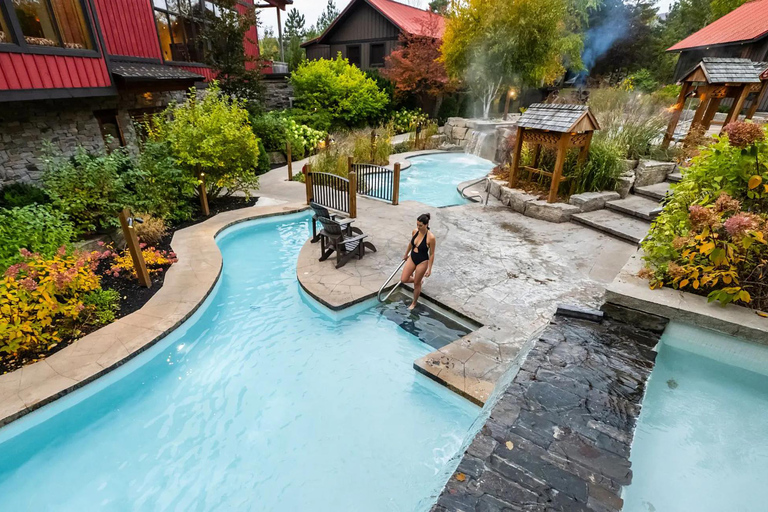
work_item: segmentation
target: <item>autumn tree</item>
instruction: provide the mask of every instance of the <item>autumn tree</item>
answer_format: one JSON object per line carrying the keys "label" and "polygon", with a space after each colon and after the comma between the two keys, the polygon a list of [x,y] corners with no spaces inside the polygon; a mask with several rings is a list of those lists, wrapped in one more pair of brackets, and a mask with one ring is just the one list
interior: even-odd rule
{"label": "autumn tree", "polygon": [[442,47],[443,61],[450,76],[457,79],[463,79],[474,95],[482,101],[484,118],[489,117],[491,106],[503,85],[522,87],[529,86],[537,87],[544,83],[552,83],[565,72],[564,62],[575,68],[581,68],[580,52],[583,46],[581,35],[571,32],[564,21],[572,17],[572,2],[568,0],[467,0],[458,4],[446,21],[446,28]]}
{"label": "autumn tree", "polygon": [[383,75],[394,83],[396,96],[401,99],[411,96],[415,96],[422,107],[432,110],[435,117],[443,97],[455,90],[455,81],[449,77],[444,64],[440,59],[441,55],[440,48],[441,44],[436,25],[425,30],[426,35],[401,34],[399,48],[391,53],[387,59]]}

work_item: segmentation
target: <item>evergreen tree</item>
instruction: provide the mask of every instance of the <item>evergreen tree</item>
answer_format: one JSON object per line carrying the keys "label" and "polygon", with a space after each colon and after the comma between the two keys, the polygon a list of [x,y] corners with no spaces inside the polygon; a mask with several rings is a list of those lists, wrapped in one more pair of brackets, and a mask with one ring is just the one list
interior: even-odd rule
{"label": "evergreen tree", "polygon": [[433,12],[438,13],[443,15],[447,13],[449,8],[450,2],[449,0],[431,0],[429,4],[429,9]]}
{"label": "evergreen tree", "polygon": [[305,17],[299,13],[298,9],[292,8],[288,13],[284,28],[285,36],[287,40],[287,47],[285,53],[286,60],[289,66],[289,70],[294,71],[305,58],[305,53],[301,45],[306,33],[305,26]]}
{"label": "evergreen tree", "polygon": [[324,32],[339,15],[340,13],[335,4],[334,0],[328,0],[325,10],[320,16],[317,23],[317,28],[320,33]]}

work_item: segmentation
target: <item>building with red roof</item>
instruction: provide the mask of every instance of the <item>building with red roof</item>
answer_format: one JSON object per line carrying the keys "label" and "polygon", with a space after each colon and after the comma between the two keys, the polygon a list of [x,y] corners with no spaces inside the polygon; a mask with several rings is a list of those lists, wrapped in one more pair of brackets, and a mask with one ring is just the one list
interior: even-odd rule
{"label": "building with red roof", "polygon": [[401,34],[418,35],[441,39],[445,28],[445,19],[436,13],[416,8],[393,0],[352,0],[344,10],[320,36],[303,44],[307,52],[307,58],[311,60],[324,58],[329,59],[335,57],[339,52],[345,58],[362,69],[379,68],[384,66],[385,59],[396,48]]}
{"label": "building with red roof", "polygon": [[[734,10],[669,48],[667,52],[679,52],[680,56],[675,73],[675,81],[680,80],[702,61],[705,57],[714,58],[746,58],[758,63],[768,61],[768,0],[753,0]],[[768,93],[762,99],[759,106],[760,111],[768,111]]]}

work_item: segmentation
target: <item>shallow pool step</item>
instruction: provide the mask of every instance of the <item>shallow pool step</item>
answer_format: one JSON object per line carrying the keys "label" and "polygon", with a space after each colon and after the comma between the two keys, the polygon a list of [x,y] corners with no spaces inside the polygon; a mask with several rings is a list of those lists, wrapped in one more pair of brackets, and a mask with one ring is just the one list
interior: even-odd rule
{"label": "shallow pool step", "polygon": [[439,349],[468,334],[475,330],[479,326],[473,326],[449,317],[428,304],[427,300],[421,300],[413,311],[407,309],[413,298],[408,295],[399,291],[392,295],[391,300],[379,306],[382,315],[433,348]]}
{"label": "shallow pool step", "polygon": [[638,195],[644,196],[657,201],[660,201],[664,199],[668,193],[671,193],[671,182],[664,182],[643,187],[634,187],[634,193]]}
{"label": "shallow pool step", "polygon": [[653,220],[661,212],[661,207],[658,201],[641,196],[635,195],[630,195],[623,199],[606,202],[606,208],[634,217],[644,220],[649,221]]}
{"label": "shallow pool step", "polygon": [[571,215],[571,220],[599,231],[633,244],[639,244],[647,234],[651,224],[647,221],[608,209],[604,209],[590,212]]}

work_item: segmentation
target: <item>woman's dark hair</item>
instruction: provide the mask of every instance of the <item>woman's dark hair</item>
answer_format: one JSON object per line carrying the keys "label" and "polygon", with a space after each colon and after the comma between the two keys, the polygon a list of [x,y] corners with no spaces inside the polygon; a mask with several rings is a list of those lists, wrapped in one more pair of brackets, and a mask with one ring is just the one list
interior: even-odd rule
{"label": "woman's dark hair", "polygon": [[417,221],[425,225],[428,225],[430,220],[430,213],[426,213],[421,215],[417,218]]}

